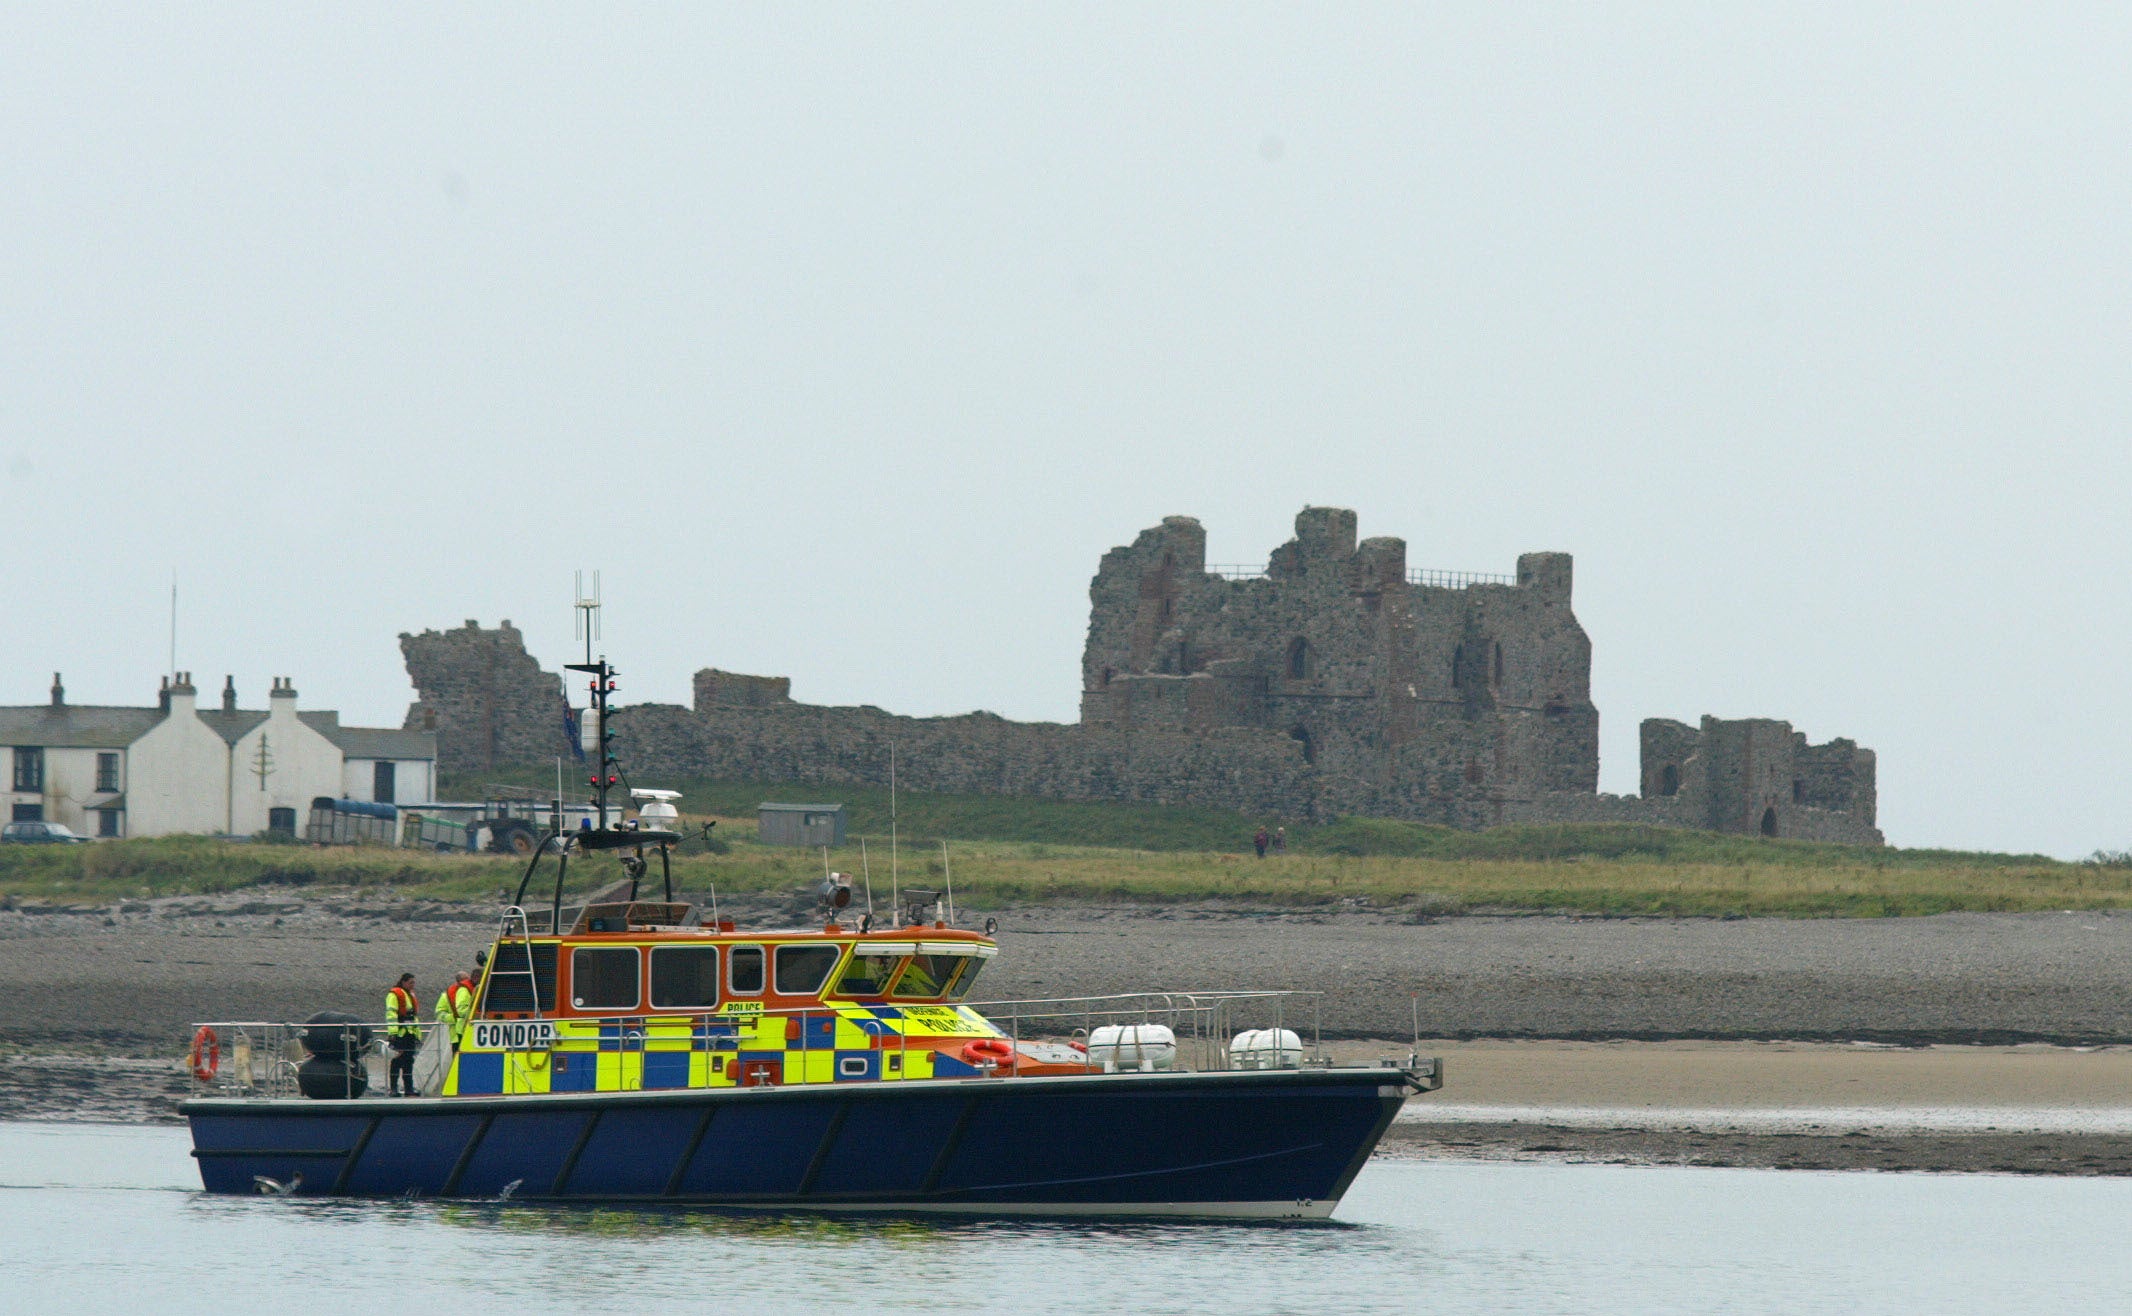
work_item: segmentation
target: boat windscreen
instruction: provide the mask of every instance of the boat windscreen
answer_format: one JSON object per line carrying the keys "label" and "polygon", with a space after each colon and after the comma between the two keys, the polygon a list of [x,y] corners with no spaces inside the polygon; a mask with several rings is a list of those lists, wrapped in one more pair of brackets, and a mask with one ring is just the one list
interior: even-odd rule
{"label": "boat windscreen", "polygon": [[836,994],[847,996],[878,996],[886,992],[897,968],[904,958],[900,953],[883,955],[866,953],[866,947],[862,946],[857,949],[841,975],[834,990]]}
{"label": "boat windscreen", "polygon": [[959,976],[974,976],[975,960],[968,956],[944,954],[919,954],[914,957],[896,980],[891,994],[898,997],[936,999],[949,993],[956,984]]}
{"label": "boat windscreen", "polygon": [[963,969],[951,984],[947,993],[948,999],[960,1001],[965,998],[987,962],[981,958],[970,958],[965,960]]}

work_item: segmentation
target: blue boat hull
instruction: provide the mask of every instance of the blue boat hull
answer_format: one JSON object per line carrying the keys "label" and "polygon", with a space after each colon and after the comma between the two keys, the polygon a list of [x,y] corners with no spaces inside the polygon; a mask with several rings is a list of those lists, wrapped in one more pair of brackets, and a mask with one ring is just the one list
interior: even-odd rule
{"label": "blue boat hull", "polygon": [[210,1192],[252,1194],[259,1175],[310,1194],[530,1199],[815,1210],[1322,1218],[1330,1213],[1415,1084],[1399,1071],[1381,1069],[1118,1075],[471,1098],[332,1101],[207,1099],[185,1103],[204,1186]]}

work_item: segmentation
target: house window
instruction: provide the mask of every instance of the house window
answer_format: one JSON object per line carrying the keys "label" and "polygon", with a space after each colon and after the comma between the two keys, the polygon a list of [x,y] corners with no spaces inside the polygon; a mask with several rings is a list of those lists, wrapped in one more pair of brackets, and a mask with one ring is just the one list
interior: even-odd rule
{"label": "house window", "polygon": [[29,804],[17,803],[12,806],[12,814],[11,821],[18,822],[37,822],[43,820],[43,806],[39,804]]}
{"label": "house window", "polygon": [[391,803],[395,802],[396,764],[390,761],[381,761],[374,764],[373,779],[373,801],[381,803]]}
{"label": "house window", "polygon": [[98,752],[96,764],[96,791],[106,793],[116,792],[121,789],[119,781],[119,756],[117,752]]}
{"label": "house window", "polygon": [[15,747],[14,752],[14,770],[13,789],[17,791],[42,793],[44,783],[44,763],[42,747]]}
{"label": "house window", "polygon": [[292,808],[277,807],[269,809],[268,831],[276,835],[294,836],[296,832],[296,810]]}
{"label": "house window", "polygon": [[120,811],[115,809],[96,810],[98,817],[98,836],[103,837],[116,837],[120,835]]}

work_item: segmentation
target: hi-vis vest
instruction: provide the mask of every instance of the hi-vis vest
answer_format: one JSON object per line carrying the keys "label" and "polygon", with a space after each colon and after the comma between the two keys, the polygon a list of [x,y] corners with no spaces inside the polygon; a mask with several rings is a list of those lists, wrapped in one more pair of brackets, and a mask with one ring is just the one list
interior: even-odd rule
{"label": "hi-vis vest", "polygon": [[388,991],[386,1014],[389,1033],[400,1036],[419,1036],[419,1004],[413,993],[396,986]]}
{"label": "hi-vis vest", "polygon": [[472,989],[465,984],[454,982],[440,994],[435,1007],[435,1016],[437,1021],[448,1026],[452,1038],[455,1042],[462,1033],[469,1018],[473,1002]]}

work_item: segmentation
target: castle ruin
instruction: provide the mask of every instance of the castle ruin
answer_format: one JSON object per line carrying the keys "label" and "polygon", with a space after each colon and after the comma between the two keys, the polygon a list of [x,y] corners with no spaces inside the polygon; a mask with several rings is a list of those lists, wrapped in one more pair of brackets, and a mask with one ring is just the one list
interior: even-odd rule
{"label": "castle ruin", "polygon": [[[1017,723],[985,713],[927,719],[793,701],[788,679],[703,670],[694,678],[694,706],[632,705],[617,720],[620,746],[643,776],[887,785],[892,748],[900,784],[916,790],[1201,805],[1305,820],[1355,813],[1474,828],[1521,822],[1629,822],[1876,845],[1874,753],[1842,738],[1818,746],[1776,719],[1643,722],[1641,795],[1598,794],[1598,714],[1590,699],[1590,642],[1572,612],[1572,560],[1566,553],[1525,553],[1512,577],[1410,570],[1402,539],[1358,539],[1352,510],[1307,507],[1263,568],[1209,566],[1200,522],[1173,516],[1105,555],[1092,583],[1079,724]],[[401,638],[419,695],[408,725],[436,731],[445,768],[542,763],[563,752],[559,681],[526,656],[518,631],[468,627]]]}

